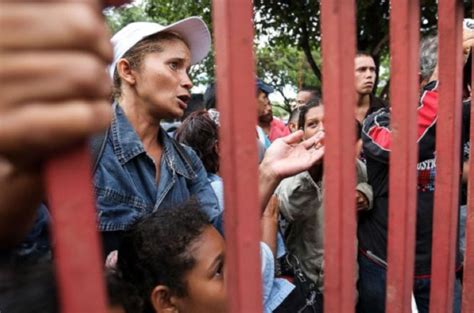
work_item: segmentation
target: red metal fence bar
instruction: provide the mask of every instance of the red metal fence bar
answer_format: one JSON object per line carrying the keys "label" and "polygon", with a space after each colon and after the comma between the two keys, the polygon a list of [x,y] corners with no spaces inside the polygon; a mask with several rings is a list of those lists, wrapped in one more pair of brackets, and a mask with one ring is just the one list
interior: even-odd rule
{"label": "red metal fence bar", "polygon": [[325,242],[324,246],[325,272],[324,288],[325,292],[324,307],[325,312],[353,312],[355,305],[355,264],[356,260],[355,239],[356,229],[355,202],[354,198],[349,196],[354,194],[355,186],[355,153],[348,147],[355,147],[355,135],[353,126],[355,122],[354,109],[355,105],[354,72],[355,44],[355,12],[354,1],[332,0],[323,0],[321,6],[322,51],[323,55],[323,91],[325,107],[325,125],[326,135],[325,139],[324,178],[325,195],[324,199],[325,217]]}
{"label": "red metal fence bar", "polygon": [[388,237],[388,248],[387,252],[388,262],[386,309],[388,313],[406,313],[411,312],[411,295],[413,286],[416,216],[416,166],[418,158],[418,148],[416,138],[416,127],[417,123],[416,114],[419,93],[418,88],[419,56],[419,1],[409,0],[391,1],[390,26],[391,69],[390,98],[392,106],[391,126],[392,132],[392,141],[390,157],[390,185]]}
{"label": "red metal fence bar", "polygon": [[96,225],[95,199],[93,195],[91,180],[90,153],[85,143],[83,146],[51,160],[47,166],[47,173],[46,177],[49,197],[49,205],[52,215],[52,230],[55,261],[61,312],[66,313],[93,312],[97,313],[106,312],[106,299],[100,243]]}
{"label": "red metal fence bar", "polygon": [[463,8],[462,1],[454,0],[440,0],[438,5],[439,53],[438,63],[439,67],[439,101],[436,143],[436,166],[435,199],[433,218],[433,238],[431,294],[430,301],[430,311],[442,313],[452,312],[453,306],[453,299],[457,223],[459,206],[460,134],[461,117],[462,109],[461,104],[462,56],[461,47]]}
{"label": "red metal fence bar", "polygon": [[[470,171],[468,182],[468,208],[466,222],[466,231],[465,235],[466,247],[464,261],[463,286],[462,303],[462,312],[474,312],[474,173]],[[474,138],[474,120],[471,118],[470,133],[470,138]],[[474,157],[469,157],[469,168],[474,168]],[[471,98],[471,117],[474,115],[474,98]],[[474,77],[474,61],[472,65],[471,73],[473,74],[471,77]],[[471,147],[470,155],[473,155],[474,152]]]}
{"label": "red metal fence bar", "polygon": [[225,231],[227,247],[227,284],[230,301],[230,312],[238,313],[262,312],[261,278],[258,246],[260,231],[260,212],[258,202],[256,135],[256,100],[253,47],[252,0],[213,0],[213,21],[216,51],[217,100],[221,116],[221,123],[226,126],[220,129],[221,172],[224,180],[225,191]]}

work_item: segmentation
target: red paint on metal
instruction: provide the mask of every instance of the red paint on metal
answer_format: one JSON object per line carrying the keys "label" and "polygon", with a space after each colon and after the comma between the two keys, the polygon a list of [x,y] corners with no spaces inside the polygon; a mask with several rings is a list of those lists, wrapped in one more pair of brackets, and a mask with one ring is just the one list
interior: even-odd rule
{"label": "red paint on metal", "polygon": [[86,144],[76,149],[51,160],[46,169],[46,179],[49,197],[49,205],[52,215],[52,229],[56,269],[61,310],[62,313],[106,312],[106,296],[102,268],[102,261],[100,245],[96,224],[95,197],[94,199],[91,182],[90,155]]}
{"label": "red paint on metal", "polygon": [[226,126],[220,128],[221,171],[224,181],[225,191],[225,229],[227,248],[227,281],[230,313],[262,312],[261,278],[259,252],[260,230],[260,212],[258,199],[256,133],[256,100],[253,47],[252,2],[245,0],[213,0],[213,21],[216,51],[217,100],[221,116],[221,124]]}
{"label": "red paint on metal", "polygon": [[354,1],[332,0],[323,0],[321,6],[322,51],[323,55],[323,91],[325,107],[326,152],[324,164],[324,174],[325,195],[324,199],[325,217],[325,241],[324,248],[325,270],[324,289],[325,293],[324,306],[325,312],[353,312],[355,307],[355,276],[356,252],[355,248],[356,220],[354,192],[355,188],[355,155],[349,147],[355,147],[355,139],[354,128],[346,125],[354,125],[355,92],[354,81],[355,33],[355,12]]}
{"label": "red paint on metal", "polygon": [[[466,226],[466,248],[464,260],[463,286],[462,303],[462,312],[474,312],[474,172],[470,171],[468,182],[468,209],[466,223],[465,228]],[[471,115],[470,138],[474,138],[474,119],[471,118],[474,116],[474,98],[471,98]],[[474,168],[474,157],[469,157],[469,168]],[[470,155],[474,155],[474,151],[471,145]],[[473,61],[471,71],[474,75],[474,63]]]}
{"label": "red paint on metal", "polygon": [[463,8],[462,1],[454,0],[440,0],[438,5],[439,19],[438,23],[439,35],[439,87],[440,91],[436,143],[436,157],[437,161],[434,210],[433,215],[433,231],[432,274],[430,304],[430,312],[441,313],[452,312],[453,306],[453,293],[455,274],[455,260],[457,224],[459,205],[460,137],[462,105],[461,107],[462,55],[461,47]]}
{"label": "red paint on metal", "polygon": [[411,296],[413,283],[416,217],[416,181],[417,177],[416,166],[418,158],[417,133],[417,106],[419,93],[418,88],[419,56],[419,1],[409,0],[391,1],[390,32],[391,65],[390,98],[392,106],[391,126],[392,130],[391,134],[392,144],[390,156],[390,187],[388,231],[388,262],[386,312],[391,313],[411,313]]}

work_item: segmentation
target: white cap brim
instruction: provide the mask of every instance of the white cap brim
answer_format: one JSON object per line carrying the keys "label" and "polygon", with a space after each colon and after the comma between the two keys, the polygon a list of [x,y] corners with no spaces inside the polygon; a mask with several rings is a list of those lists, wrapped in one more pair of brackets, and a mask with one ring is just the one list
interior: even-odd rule
{"label": "white cap brim", "polygon": [[208,28],[204,21],[199,17],[189,17],[167,26],[163,26],[157,23],[149,22],[138,22],[130,23],[115,34],[111,39],[114,49],[114,58],[109,70],[110,75],[113,79],[116,64],[125,54],[128,51],[140,41],[147,37],[164,31],[176,33],[185,41],[189,48],[191,53],[191,64],[197,64],[206,57],[210,50],[211,46],[211,36]]}

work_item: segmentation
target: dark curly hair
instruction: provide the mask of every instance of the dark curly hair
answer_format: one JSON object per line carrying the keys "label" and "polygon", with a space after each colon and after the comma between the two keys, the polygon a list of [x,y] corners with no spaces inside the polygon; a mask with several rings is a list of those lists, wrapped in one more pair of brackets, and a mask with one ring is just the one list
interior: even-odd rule
{"label": "dark curly hair", "polygon": [[123,308],[128,313],[136,313],[143,312],[143,300],[138,293],[137,288],[133,285],[124,281],[121,276],[117,271],[110,269],[106,269],[105,275],[105,279],[107,288],[108,298],[108,304],[110,307]]}
{"label": "dark curly hair", "polygon": [[195,260],[189,251],[190,245],[200,237],[206,227],[211,225],[208,216],[199,209],[199,205],[196,199],[192,198],[179,206],[171,209],[161,209],[143,218],[138,222],[123,236],[118,253],[118,268],[124,280],[134,285],[143,301],[144,312],[155,312],[149,299],[153,289],[158,285],[166,285],[173,294],[179,297],[186,296],[187,288],[184,279],[185,274],[195,266]]}
{"label": "dark curly hair", "polygon": [[216,144],[218,140],[218,126],[210,117],[207,111],[203,110],[201,111],[196,111],[192,113],[185,119],[177,130],[175,136],[176,140],[191,147],[196,153],[201,160],[207,172],[213,173],[217,173],[219,169],[219,156],[216,148]]}

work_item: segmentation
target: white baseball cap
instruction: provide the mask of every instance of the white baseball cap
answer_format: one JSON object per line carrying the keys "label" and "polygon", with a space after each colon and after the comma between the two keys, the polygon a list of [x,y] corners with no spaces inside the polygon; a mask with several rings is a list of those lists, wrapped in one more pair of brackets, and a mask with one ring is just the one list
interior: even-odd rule
{"label": "white baseball cap", "polygon": [[196,64],[206,57],[211,47],[211,37],[207,26],[201,17],[190,17],[166,26],[151,22],[136,22],[128,24],[114,35],[111,40],[114,50],[114,56],[112,64],[110,65],[109,72],[112,79],[118,61],[128,51],[140,41],[149,36],[165,31],[176,33],[185,41],[189,48],[191,53],[191,64]]}

